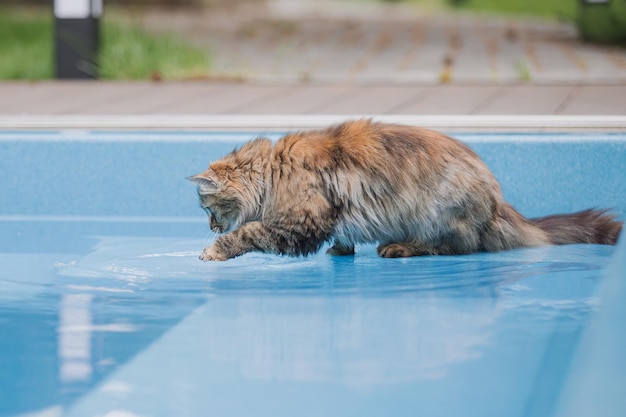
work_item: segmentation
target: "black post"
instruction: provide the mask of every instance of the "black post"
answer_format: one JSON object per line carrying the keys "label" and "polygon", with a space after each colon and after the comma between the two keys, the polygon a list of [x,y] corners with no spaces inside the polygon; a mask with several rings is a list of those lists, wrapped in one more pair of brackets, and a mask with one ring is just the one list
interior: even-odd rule
{"label": "black post", "polygon": [[94,79],[98,77],[98,62],[100,38],[99,33],[99,21],[102,10],[102,0],[54,0],[55,28],[54,38],[55,42],[55,68],[56,78],[65,79]]}

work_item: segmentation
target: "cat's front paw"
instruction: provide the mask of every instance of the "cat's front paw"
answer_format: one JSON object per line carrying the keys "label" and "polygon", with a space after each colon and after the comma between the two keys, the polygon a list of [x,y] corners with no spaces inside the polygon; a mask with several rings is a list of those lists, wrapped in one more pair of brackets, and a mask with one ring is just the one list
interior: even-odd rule
{"label": "cat's front paw", "polygon": [[205,261],[224,261],[228,259],[228,257],[224,254],[216,250],[214,246],[209,246],[204,249],[202,253],[199,257],[200,260]]}

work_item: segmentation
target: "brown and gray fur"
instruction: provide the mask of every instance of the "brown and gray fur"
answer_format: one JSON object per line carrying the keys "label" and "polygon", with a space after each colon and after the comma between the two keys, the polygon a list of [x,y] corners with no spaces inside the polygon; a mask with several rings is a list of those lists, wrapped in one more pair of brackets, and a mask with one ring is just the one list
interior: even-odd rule
{"label": "brown and gray fur", "polygon": [[588,210],[573,214],[526,219],[504,200],[499,184],[487,167],[473,151],[461,142],[434,131],[421,128],[360,120],[348,122],[325,129],[288,134],[273,144],[267,139],[255,139],[210,165],[208,170],[189,179],[198,184],[201,206],[208,212],[211,230],[221,234],[199,257],[203,260],[224,260],[254,251],[298,256],[317,252],[326,241],[335,241],[328,252],[333,255],[351,255],[358,243],[378,243],[378,253],[383,257],[405,257],[423,255],[447,255],[502,251],[515,248],[557,244],[586,243],[615,244],[623,224],[607,211]]}

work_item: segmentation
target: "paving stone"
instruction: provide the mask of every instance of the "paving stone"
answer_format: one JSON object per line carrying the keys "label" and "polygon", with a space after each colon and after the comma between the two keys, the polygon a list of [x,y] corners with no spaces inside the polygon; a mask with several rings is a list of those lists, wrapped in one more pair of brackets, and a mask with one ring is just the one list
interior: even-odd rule
{"label": "paving stone", "polygon": [[481,107],[493,97],[506,88],[505,86],[483,85],[445,85],[441,86],[433,86],[426,90],[425,94],[418,96],[414,102],[408,102],[396,113],[403,114],[470,114],[479,112]]}
{"label": "paving stone", "polygon": [[348,94],[344,95],[341,100],[336,100],[324,107],[317,110],[321,113],[332,114],[366,115],[375,114],[384,114],[395,113],[397,109],[401,109],[407,103],[424,93],[425,87],[415,86],[362,86],[353,88]]}
{"label": "paving stone", "polygon": [[437,83],[442,80],[455,83],[511,83],[524,82],[553,83],[626,83],[626,50],[582,43],[573,24],[529,18],[518,19],[457,13],[449,14],[428,12],[414,4],[385,2],[357,3],[335,0],[267,0],[265,9],[214,15],[198,13],[187,17],[192,24],[169,16],[146,18],[148,24],[163,30],[174,30],[212,53],[215,75],[242,78],[254,82],[307,82],[377,84]]}
{"label": "paving stone", "polygon": [[594,115],[626,115],[626,85],[608,85],[604,86],[580,86],[564,106],[560,114],[583,115],[591,114]]}
{"label": "paving stone", "polygon": [[481,107],[478,113],[483,114],[559,114],[569,98],[579,86],[547,85],[513,85],[503,90],[500,95],[496,96],[492,100]]}
{"label": "paving stone", "polygon": [[257,101],[239,108],[237,112],[251,114],[308,114],[314,112],[323,112],[326,107],[341,99],[352,90],[346,86],[329,86],[305,85],[303,86],[292,86],[284,89],[282,93],[261,101]]}

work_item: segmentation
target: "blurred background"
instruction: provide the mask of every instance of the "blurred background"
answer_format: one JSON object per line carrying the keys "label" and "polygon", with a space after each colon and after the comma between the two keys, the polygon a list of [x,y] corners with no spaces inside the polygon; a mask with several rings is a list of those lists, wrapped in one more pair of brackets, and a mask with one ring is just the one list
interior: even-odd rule
{"label": "blurred background", "polygon": [[[125,0],[104,0],[104,11],[100,20],[100,49],[97,62],[99,79],[182,80],[220,80],[277,83],[343,83],[364,84],[387,83],[626,83],[626,1],[620,0]],[[0,6],[0,80],[42,80],[54,78],[54,34],[53,0],[3,0]]]}

